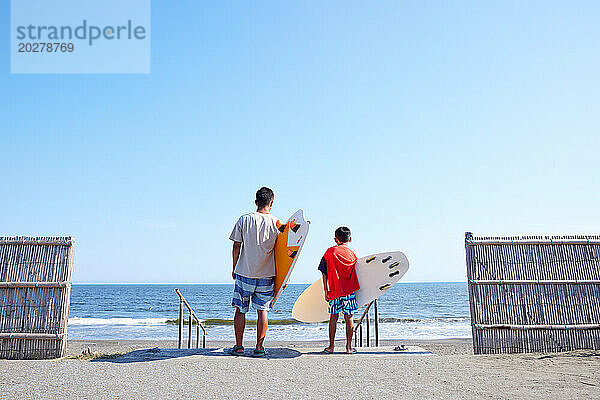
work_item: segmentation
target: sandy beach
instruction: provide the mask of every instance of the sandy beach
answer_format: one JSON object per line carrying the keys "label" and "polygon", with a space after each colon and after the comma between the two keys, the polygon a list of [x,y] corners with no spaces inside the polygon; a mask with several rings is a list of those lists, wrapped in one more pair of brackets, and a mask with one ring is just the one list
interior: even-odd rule
{"label": "sandy beach", "polygon": [[[0,398],[7,399],[63,398],[67,399],[200,398],[250,399],[257,398],[344,398],[357,397],[367,399],[396,398],[417,399],[438,399],[595,398],[600,396],[600,351],[581,351],[559,354],[473,355],[469,338],[425,341],[384,341],[379,348],[360,348],[356,355],[325,355],[320,352],[326,342],[268,342],[269,357],[263,359],[227,356],[222,349],[232,344],[224,342],[209,342],[206,349],[174,349],[178,344],[174,341],[69,341],[68,357],[56,360],[22,361],[0,360]],[[89,348],[93,351],[104,354],[106,358],[86,359],[70,358]],[[408,345],[408,352],[396,352],[392,349],[399,344]]]}

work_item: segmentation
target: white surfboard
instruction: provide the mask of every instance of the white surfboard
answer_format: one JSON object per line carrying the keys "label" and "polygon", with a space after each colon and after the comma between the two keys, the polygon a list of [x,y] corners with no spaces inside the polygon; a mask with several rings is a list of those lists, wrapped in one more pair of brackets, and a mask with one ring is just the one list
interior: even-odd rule
{"label": "white surfboard", "polygon": [[[370,255],[357,260],[356,270],[360,288],[356,293],[357,303],[361,307],[380,297],[399,281],[409,269],[409,262],[406,256],[401,251],[393,251]],[[329,320],[328,305],[325,299],[322,278],[304,291],[294,304],[292,311],[292,318],[302,322],[321,322]]]}

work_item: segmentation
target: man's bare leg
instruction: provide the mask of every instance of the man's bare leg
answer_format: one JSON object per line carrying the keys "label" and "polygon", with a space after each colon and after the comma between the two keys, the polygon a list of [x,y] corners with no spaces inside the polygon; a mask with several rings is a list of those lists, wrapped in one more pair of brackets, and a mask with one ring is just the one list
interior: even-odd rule
{"label": "man's bare leg", "polygon": [[336,330],[337,326],[338,316],[340,315],[336,314],[330,314],[329,325],[329,346],[325,350],[329,352],[333,352],[334,351]]}
{"label": "man's bare leg", "polygon": [[236,341],[236,345],[238,346],[242,346],[245,327],[245,314],[241,313],[239,309],[236,306],[236,309],[234,317],[234,328]]}
{"label": "man's bare leg", "polygon": [[353,350],[352,346],[352,342],[354,330],[354,325],[352,315],[348,315],[344,314],[344,317],[346,325],[346,352],[351,354]]}
{"label": "man's bare leg", "polygon": [[257,337],[256,350],[265,350],[263,345],[268,325],[268,311],[264,310],[257,310]]}

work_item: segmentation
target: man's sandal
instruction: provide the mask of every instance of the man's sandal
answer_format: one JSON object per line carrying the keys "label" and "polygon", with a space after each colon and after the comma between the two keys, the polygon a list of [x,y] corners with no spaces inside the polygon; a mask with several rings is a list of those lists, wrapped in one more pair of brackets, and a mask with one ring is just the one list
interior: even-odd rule
{"label": "man's sandal", "polygon": [[266,355],[266,351],[264,350],[259,350],[255,349],[252,356],[260,358],[261,357],[265,357]]}
{"label": "man's sandal", "polygon": [[238,356],[244,355],[244,348],[245,347],[237,345],[230,349],[229,349],[228,353],[231,355]]}

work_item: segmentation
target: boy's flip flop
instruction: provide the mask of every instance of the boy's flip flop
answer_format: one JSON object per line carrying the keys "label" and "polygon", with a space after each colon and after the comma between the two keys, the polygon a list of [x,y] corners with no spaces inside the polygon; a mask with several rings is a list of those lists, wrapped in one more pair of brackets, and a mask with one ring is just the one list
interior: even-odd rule
{"label": "boy's flip flop", "polygon": [[349,353],[347,350],[345,354],[356,354],[357,352],[357,351],[354,347]]}
{"label": "boy's flip flop", "polygon": [[266,351],[264,350],[259,350],[255,349],[253,353],[253,356],[258,358],[267,356],[266,355]]}
{"label": "boy's flip flop", "polygon": [[231,355],[238,356],[240,356],[244,355],[244,347],[242,346],[237,346],[237,345],[230,349],[229,349],[228,353]]}
{"label": "boy's flip flop", "polygon": [[323,353],[328,354],[332,354],[335,352],[328,350],[326,347],[323,351]]}

